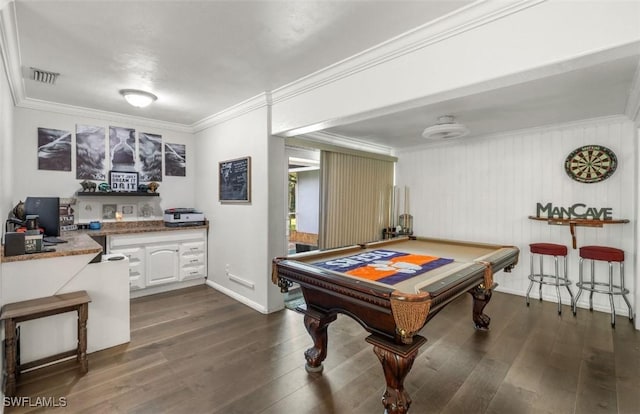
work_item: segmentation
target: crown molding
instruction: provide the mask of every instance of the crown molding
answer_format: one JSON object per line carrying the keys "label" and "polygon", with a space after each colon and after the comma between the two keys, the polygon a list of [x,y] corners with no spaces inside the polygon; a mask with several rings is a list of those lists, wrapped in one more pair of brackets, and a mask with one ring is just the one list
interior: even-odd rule
{"label": "crown molding", "polygon": [[265,92],[255,96],[210,116],[206,117],[190,126],[193,133],[199,132],[203,130],[224,122],[261,108],[267,107],[271,105],[271,95]]}
{"label": "crown molding", "polygon": [[485,25],[541,3],[547,0],[523,0],[507,2],[499,0],[480,0],[405,33],[395,37],[352,56],[281,87],[272,92],[274,104],[284,101],[363,71],[400,57],[468,31]]}
{"label": "crown molding", "polygon": [[625,114],[634,122],[636,126],[640,126],[640,61],[639,61],[635,71],[634,78],[631,85],[628,98],[626,104],[625,110]]}
{"label": "crown molding", "polygon": [[18,105],[24,98],[24,93],[23,82],[20,65],[21,60],[19,52],[15,11],[15,3],[12,1],[1,3],[0,14],[0,51],[6,75],[7,80],[14,105]]}
{"label": "crown molding", "polygon": [[269,94],[263,93],[208,117],[191,125],[176,123],[106,111],[99,110],[27,98],[23,98],[16,106],[22,108],[45,111],[67,115],[84,117],[123,123],[132,123],[137,125],[164,129],[177,132],[194,134],[212,126],[225,122],[260,108],[266,107],[270,105]]}
{"label": "crown molding", "polygon": [[313,141],[340,147],[371,153],[386,155],[391,155],[393,150],[391,147],[380,145],[370,143],[338,134],[326,132],[317,132],[301,135],[301,138]]}
{"label": "crown molding", "polygon": [[21,108],[44,111],[61,114],[89,118],[93,118],[97,120],[131,124],[153,128],[160,128],[176,132],[185,133],[192,133],[192,126],[136,116],[132,116],[119,113],[98,110],[75,106],[70,105],[39,100],[29,98],[25,98],[17,107]]}
{"label": "crown molding", "polygon": [[15,107],[82,117],[121,123],[126,123],[155,128],[161,128],[172,131],[184,133],[192,133],[192,127],[187,125],[99,110],[39,100],[26,97],[24,91],[24,82],[21,70],[21,61],[16,20],[15,5],[14,1],[10,1],[0,7],[0,50],[13,102]]}
{"label": "crown molding", "polygon": [[[611,48],[586,52],[569,60],[561,60],[550,62],[522,71],[453,89],[446,90],[430,95],[370,110],[345,117],[332,118],[316,123],[281,131],[275,131],[278,136],[288,137],[307,134],[346,124],[354,123],[426,106],[441,102],[481,93],[518,84],[561,74],[604,63],[609,61],[638,55],[640,41],[634,41]],[[640,62],[639,62],[630,97],[627,103],[626,114],[631,119],[635,119],[631,114],[635,105],[635,116],[638,123],[640,123]]]}

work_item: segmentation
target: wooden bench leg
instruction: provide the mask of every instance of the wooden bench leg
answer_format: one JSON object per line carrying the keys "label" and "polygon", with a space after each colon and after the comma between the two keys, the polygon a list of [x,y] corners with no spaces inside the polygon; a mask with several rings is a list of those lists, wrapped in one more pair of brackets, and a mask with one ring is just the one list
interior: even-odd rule
{"label": "wooden bench leg", "polygon": [[86,303],[79,306],[78,311],[78,322],[77,326],[78,332],[78,361],[81,366],[81,373],[88,373],[87,344],[87,330],[88,308],[88,304]]}
{"label": "wooden bench leg", "polygon": [[10,318],[5,320],[5,359],[7,375],[5,389],[5,396],[11,397],[15,395],[16,387],[16,322]]}
{"label": "wooden bench leg", "polygon": [[[87,339],[88,304],[92,301],[86,291],[78,291],[51,296],[33,299],[3,305],[0,311],[0,320],[5,320],[5,360],[6,368],[5,396],[14,396],[16,391],[18,376],[21,371],[30,369],[62,359],[66,359],[75,356],[83,374],[88,373]],[[73,349],[23,364],[18,360],[19,350],[19,345],[16,333],[16,327],[18,323],[74,311],[78,313],[77,324],[77,345],[75,351]]]}

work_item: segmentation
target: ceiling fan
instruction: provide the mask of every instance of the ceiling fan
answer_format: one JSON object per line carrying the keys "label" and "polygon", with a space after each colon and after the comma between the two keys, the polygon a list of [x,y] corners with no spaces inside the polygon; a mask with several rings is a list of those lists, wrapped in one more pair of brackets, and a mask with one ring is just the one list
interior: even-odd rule
{"label": "ceiling fan", "polygon": [[439,116],[437,123],[426,128],[422,133],[422,137],[429,140],[450,139],[459,138],[465,136],[471,131],[464,125],[456,122],[455,117],[451,115]]}

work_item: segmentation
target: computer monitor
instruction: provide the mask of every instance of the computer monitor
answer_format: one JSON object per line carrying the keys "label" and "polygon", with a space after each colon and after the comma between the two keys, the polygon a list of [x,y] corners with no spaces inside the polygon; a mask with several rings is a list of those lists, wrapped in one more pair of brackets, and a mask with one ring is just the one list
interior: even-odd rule
{"label": "computer monitor", "polygon": [[58,197],[27,197],[24,204],[25,211],[25,215],[38,215],[39,221],[39,225],[44,231],[45,236],[51,236],[56,237],[60,235],[60,218],[59,207],[60,203]]}

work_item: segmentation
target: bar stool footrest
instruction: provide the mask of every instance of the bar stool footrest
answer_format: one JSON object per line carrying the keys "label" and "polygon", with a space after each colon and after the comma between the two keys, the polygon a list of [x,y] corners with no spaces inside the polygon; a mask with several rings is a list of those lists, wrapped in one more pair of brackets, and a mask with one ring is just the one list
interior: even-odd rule
{"label": "bar stool footrest", "polygon": [[[586,291],[600,293],[604,294],[619,295],[624,295],[629,294],[629,290],[625,288],[623,289],[618,285],[611,285],[611,287],[608,283],[600,282],[582,282],[584,283],[577,282],[576,285],[579,288]],[[598,286],[602,286],[605,288],[598,288]]]}
{"label": "bar stool footrest", "polygon": [[535,283],[538,283],[546,285],[559,286],[571,286],[572,282],[567,279],[559,277],[556,285],[556,279],[555,275],[548,275],[546,274],[542,275],[542,281],[540,274],[535,274],[533,275],[528,275],[528,279]]}

